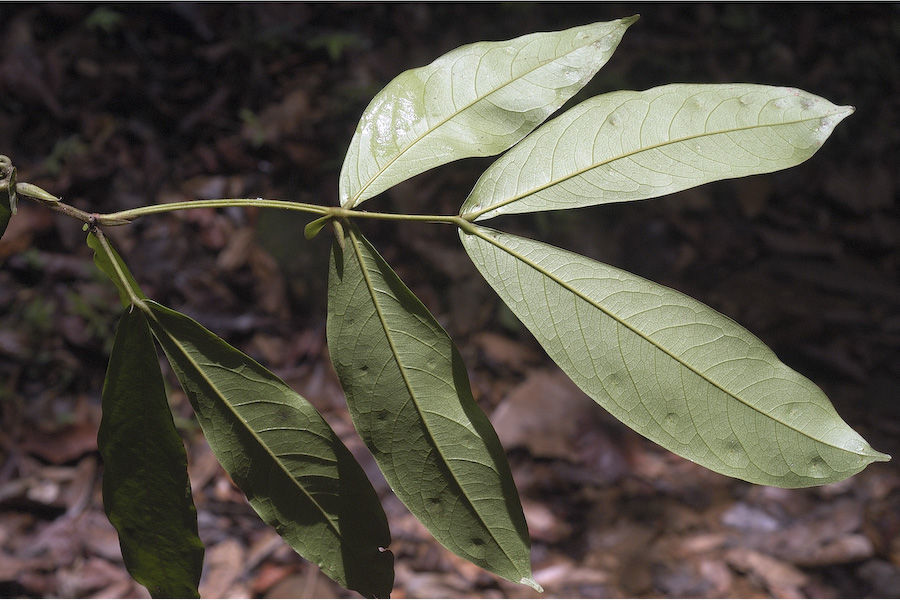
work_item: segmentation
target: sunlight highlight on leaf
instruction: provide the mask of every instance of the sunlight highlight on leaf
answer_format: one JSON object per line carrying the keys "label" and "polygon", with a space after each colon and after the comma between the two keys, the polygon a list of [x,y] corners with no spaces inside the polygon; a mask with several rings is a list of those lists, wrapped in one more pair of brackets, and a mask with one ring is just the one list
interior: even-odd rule
{"label": "sunlight highlight on leaf", "polygon": [[434,167],[467,157],[488,156],[504,151],[520,140],[581,89],[610,58],[628,27],[637,20],[635,16],[606,23],[597,23],[557,32],[536,33],[501,42],[479,42],[455,49],[426,66],[406,71],[389,83],[371,102],[364,112],[351,142],[340,176],[340,204],[346,208],[351,208],[400,182]]}

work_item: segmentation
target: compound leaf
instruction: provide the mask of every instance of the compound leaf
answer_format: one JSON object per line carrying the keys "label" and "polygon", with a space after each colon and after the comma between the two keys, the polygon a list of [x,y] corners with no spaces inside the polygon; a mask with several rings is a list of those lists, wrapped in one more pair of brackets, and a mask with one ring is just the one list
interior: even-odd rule
{"label": "compound leaf", "polygon": [[531,577],[528,532],[504,451],[489,421],[473,399],[467,374],[456,346],[439,324],[368,242],[352,226],[346,230],[343,246],[334,243],[330,269],[327,332],[330,354],[345,392],[353,422],[397,495],[443,546],[464,558],[507,579],[539,588]]}
{"label": "compound leaf", "polygon": [[691,298],[627,272],[545,244],[476,226],[459,234],[468,253],[483,276],[542,345],[550,356],[588,395],[629,427],[676,453],[720,473],[761,484],[785,487],[803,487],[837,481],[859,472],[870,463],[891,458],[872,449],[863,438],[842,421],[823,392],[810,381],[786,366],[758,339],[730,319]]}
{"label": "compound leaf", "polygon": [[193,407],[212,450],[258,514],[300,554],[320,567],[324,573],[345,587],[371,597],[388,597],[393,583],[393,555],[384,549],[391,543],[387,521],[376,494],[363,470],[312,405],[269,371],[186,316],[147,300],[151,326]]}
{"label": "compound leaf", "polygon": [[712,85],[672,84],[640,92],[620,91],[597,96],[580,104],[541,127],[484,171],[460,211],[469,220],[483,220],[503,214],[562,209],[652,198],[717,180],[770,172],[799,164],[814,154],[841,120],[852,113],[853,107],[837,106],[819,97],[796,89],[747,84]]}
{"label": "compound leaf", "polygon": [[118,532],[124,563],[134,579],[148,588],[153,597],[199,597],[198,588],[203,562],[204,548],[198,536],[197,515],[191,496],[185,449],[173,422],[155,349],[146,317],[140,310],[131,307],[125,311],[118,325],[102,394],[102,417],[98,435],[98,446],[104,463],[103,496],[105,511]]}
{"label": "compound leaf", "polygon": [[403,72],[377,94],[363,113],[351,142],[340,176],[340,202],[346,208],[351,208],[400,182],[434,167],[467,157],[488,156],[504,151],[523,138],[585,85],[609,59],[628,27],[637,20],[636,16],[605,23],[597,23],[557,32],[536,33],[501,42],[479,42],[455,49],[426,66]]}

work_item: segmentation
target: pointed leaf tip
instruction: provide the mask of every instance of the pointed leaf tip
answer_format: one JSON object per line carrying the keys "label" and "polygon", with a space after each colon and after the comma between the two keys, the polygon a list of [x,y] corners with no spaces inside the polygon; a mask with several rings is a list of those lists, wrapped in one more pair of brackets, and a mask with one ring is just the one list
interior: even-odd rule
{"label": "pointed leaf tip", "polygon": [[856,107],[851,105],[847,105],[843,106],[838,106],[833,116],[836,117],[835,125],[845,118],[851,115],[856,112]]}
{"label": "pointed leaf tip", "polygon": [[539,593],[543,593],[545,589],[535,581],[533,577],[523,577],[519,582],[519,583],[530,587]]}
{"label": "pointed leaf tip", "polygon": [[321,230],[332,218],[329,214],[312,221],[305,226],[304,231],[304,235],[307,240],[311,240],[317,236]]}
{"label": "pointed leaf tip", "polygon": [[888,454],[879,452],[874,450],[873,462],[888,462],[892,460],[892,456]]}

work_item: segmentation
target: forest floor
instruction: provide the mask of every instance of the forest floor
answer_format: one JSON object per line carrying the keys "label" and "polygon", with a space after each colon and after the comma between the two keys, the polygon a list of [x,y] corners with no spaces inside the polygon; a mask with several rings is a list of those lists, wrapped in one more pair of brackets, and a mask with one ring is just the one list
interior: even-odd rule
{"label": "forest floor", "polygon": [[[896,5],[503,5],[78,5],[0,5],[0,150],[19,167],[19,180],[38,184],[84,210],[104,212],[182,199],[249,196],[334,204],[343,153],[367,100],[402,69],[423,65],[460,44],[640,14],[611,61],[579,98],[614,89],[641,89],[675,81],[742,81],[796,86],[857,109],[813,159],[791,171],[704,186],[666,199],[504,220],[504,228],[592,256],[695,296],[743,324],[826,391],[843,417],[879,450],[900,457],[900,211],[897,204],[900,16]],[[847,481],[818,488],[785,490],[732,481],[673,455],[620,425],[569,382],[478,276],[449,227],[363,223],[366,234],[455,339],[469,370],[476,399],[491,417],[510,459],[531,535],[534,575],[549,597],[900,597],[900,471],[896,461],[874,465]],[[80,224],[24,202],[0,243],[0,597],[148,597],[124,570],[116,533],[103,513],[96,437],[100,391],[119,308],[114,288],[93,267]],[[266,211],[236,210],[170,213],[107,231],[150,298],[189,314],[270,368],[316,406],[362,463],[379,492],[390,522],[396,566],[394,597],[537,597],[528,588],[499,580],[442,549],[393,495],[353,430],[324,342],[327,231],[309,243],[299,233],[308,219]],[[176,421],[188,447],[191,482],[206,558],[200,593],[205,597],[351,597],[297,555],[259,520],[213,457],[172,374],[163,362]],[[426,173],[370,201],[372,210],[453,214],[488,160],[469,160]]]}

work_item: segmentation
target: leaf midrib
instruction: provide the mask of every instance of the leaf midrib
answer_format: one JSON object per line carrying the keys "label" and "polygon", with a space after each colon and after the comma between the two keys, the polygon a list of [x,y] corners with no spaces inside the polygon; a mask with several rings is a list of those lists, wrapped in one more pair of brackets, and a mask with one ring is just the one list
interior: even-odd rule
{"label": "leaf midrib", "polygon": [[375,291],[359,248],[359,241],[352,229],[348,232],[358,264],[377,315],[385,333],[393,357],[399,369],[405,385],[433,446],[441,458],[447,472],[449,472],[461,494],[486,531],[488,531],[496,546],[501,550],[515,570],[519,570],[516,563],[497,539],[491,527],[485,522],[483,517],[468,496],[443,452],[441,446],[437,443],[433,434],[423,413],[416,394],[397,351],[396,347],[380,305],[376,298]]}
{"label": "leaf midrib", "polygon": [[[617,155],[577,170],[558,179],[553,180],[507,199],[483,208],[475,212],[461,215],[464,219],[471,221],[477,220],[486,214],[557,185],[595,169],[620,160],[626,159],[641,153],[676,144],[710,136],[723,135],[762,128],[788,126],[822,119],[841,114],[841,110],[814,117],[769,124],[759,124],[696,134],[668,140],[647,146],[643,146],[632,151]],[[531,135],[536,135],[539,130]],[[509,153],[502,158],[507,158]],[[499,215],[491,215],[489,218]],[[578,118],[584,116],[579,114]]]}
{"label": "leaf midrib", "polygon": [[[352,198],[348,208],[354,208],[360,201],[362,194],[398,160],[412,148],[442,126],[473,106],[487,99],[494,94],[506,87],[539,69],[593,43],[591,41],[539,64],[531,69],[493,89],[488,93],[463,106],[428,129],[420,136],[407,146],[400,150],[398,154],[388,161],[386,165],[378,170],[360,189]],[[357,154],[357,163],[359,159]]]}
{"label": "leaf midrib", "polygon": [[871,457],[871,455],[852,451],[847,449],[819,439],[759,409],[708,377],[630,324],[579,291],[549,272],[539,265],[481,231],[482,227],[476,226],[471,229],[476,236],[496,247],[548,278],[606,315],[690,371],[715,388],[752,410],[811,440],[829,447],[860,456]]}
{"label": "leaf midrib", "polygon": [[338,539],[342,539],[341,532],[330,516],[309,492],[297,481],[286,467],[261,439],[243,418],[223,396],[216,385],[206,376],[181,343],[167,331],[150,310],[150,315],[160,326],[170,340],[200,375],[202,379],[211,388],[233,416],[240,423],[250,432],[252,437],[257,443],[272,459],[282,471],[308,499],[313,505],[324,517]]}

